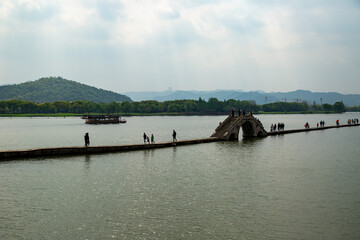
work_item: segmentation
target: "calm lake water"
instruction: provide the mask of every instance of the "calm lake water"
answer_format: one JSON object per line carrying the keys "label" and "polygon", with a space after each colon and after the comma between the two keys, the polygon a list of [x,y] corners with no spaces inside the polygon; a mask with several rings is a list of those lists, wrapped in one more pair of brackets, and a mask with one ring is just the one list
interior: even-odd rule
{"label": "calm lake water", "polygon": [[[306,239],[360,239],[360,127],[352,127],[300,133],[231,142],[219,142],[154,150],[84,156],[33,159],[24,161],[0,162],[0,239]],[[89,132],[91,145],[108,145],[142,143],[142,133],[154,133],[156,142],[171,140],[172,129],[177,131],[179,140],[205,137],[209,137],[217,126],[227,116],[163,117],[129,117],[127,124],[88,126],[79,118],[0,118],[0,151],[41,147],[82,146],[84,132]],[[350,118],[360,118],[360,113],[313,115],[258,115],[267,131],[272,123],[284,122],[287,129],[303,128],[304,123],[308,121],[312,127],[321,120],[325,120],[326,125],[334,125],[337,118],[343,124]]]}

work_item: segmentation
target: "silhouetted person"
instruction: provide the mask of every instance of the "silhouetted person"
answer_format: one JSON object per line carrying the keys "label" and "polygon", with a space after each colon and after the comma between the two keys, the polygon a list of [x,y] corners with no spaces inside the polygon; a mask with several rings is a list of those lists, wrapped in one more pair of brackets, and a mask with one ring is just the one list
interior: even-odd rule
{"label": "silhouetted person", "polygon": [[234,108],[232,108],[231,112],[232,118],[234,115]]}
{"label": "silhouetted person", "polygon": [[90,145],[89,135],[87,132],[84,137],[85,143],[86,148],[89,144]]}
{"label": "silhouetted person", "polygon": [[172,133],[173,141],[177,141],[176,136],[176,132],[177,131],[173,130],[173,135]]}
{"label": "silhouetted person", "polygon": [[154,135],[152,133],[151,135],[151,143],[155,143],[154,139]]}
{"label": "silhouetted person", "polygon": [[239,116],[241,116],[241,110],[239,108],[238,111]]}
{"label": "silhouetted person", "polygon": [[144,143],[146,143],[147,137],[145,133],[143,135]]}

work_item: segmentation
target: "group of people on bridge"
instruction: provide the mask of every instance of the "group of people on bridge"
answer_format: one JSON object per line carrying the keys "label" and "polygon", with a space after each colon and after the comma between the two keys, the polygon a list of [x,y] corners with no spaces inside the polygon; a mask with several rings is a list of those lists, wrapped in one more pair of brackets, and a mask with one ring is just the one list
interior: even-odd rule
{"label": "group of people on bridge", "polygon": [[[252,116],[252,111],[249,111],[247,115],[245,110],[238,109],[238,116]],[[233,107],[231,111],[231,116],[234,117],[235,115],[235,110]]]}
{"label": "group of people on bridge", "polygon": [[279,131],[284,130],[285,126],[285,124],[283,123],[279,123],[277,124],[271,124],[270,131],[271,132],[276,131],[276,129]]}
{"label": "group of people on bridge", "polygon": [[[321,120],[320,123],[320,127],[324,127],[325,125],[325,121]],[[319,127],[319,123],[317,123],[317,127]]]}
{"label": "group of people on bridge", "polygon": [[352,124],[358,124],[359,122],[360,121],[356,118],[354,119],[348,119],[348,123],[349,125]]}
{"label": "group of people on bridge", "polygon": [[[144,142],[145,145],[146,143],[149,144],[155,143],[154,139],[154,135],[152,133],[150,137],[150,138],[147,136],[145,132],[144,132],[143,136]],[[176,131],[174,130],[173,129],[172,137],[174,142],[177,141],[176,135],[177,135]]]}
{"label": "group of people on bridge", "polygon": [[[154,136],[154,134],[151,134],[150,139],[149,136],[148,137],[144,131],[143,136],[144,144],[146,144],[155,143]],[[89,133],[85,133],[84,137],[85,147],[87,147],[91,144],[90,143]],[[176,131],[174,130],[173,129],[172,137],[174,142],[177,141],[176,135],[177,135]]]}
{"label": "group of people on bridge", "polygon": [[146,143],[150,144],[150,139],[151,137],[151,143],[155,143],[154,139],[154,135],[152,133],[150,138],[149,139],[149,135],[148,137],[144,131],[143,137],[144,141],[144,145]]}

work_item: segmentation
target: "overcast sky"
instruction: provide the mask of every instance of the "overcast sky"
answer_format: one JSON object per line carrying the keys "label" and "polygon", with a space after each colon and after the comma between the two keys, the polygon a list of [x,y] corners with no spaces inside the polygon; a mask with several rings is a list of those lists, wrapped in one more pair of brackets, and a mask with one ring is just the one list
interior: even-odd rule
{"label": "overcast sky", "polygon": [[233,0],[219,1],[213,0],[66,0],[0,0],[0,85],[20,83],[50,76],[59,76],[93,86],[122,93],[128,91],[167,90],[170,86],[174,90],[201,90],[232,89],[274,91],[290,91],[301,89],[324,92],[333,91],[344,93],[360,93],[360,0]]}

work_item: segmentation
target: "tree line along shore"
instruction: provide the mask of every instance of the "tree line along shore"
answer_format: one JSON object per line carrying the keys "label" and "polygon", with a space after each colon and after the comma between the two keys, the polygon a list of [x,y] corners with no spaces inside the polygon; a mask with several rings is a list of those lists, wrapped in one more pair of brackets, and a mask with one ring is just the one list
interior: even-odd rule
{"label": "tree line along shore", "polygon": [[356,112],[360,112],[360,106],[346,107],[341,101],[333,104],[325,104],[319,105],[315,103],[311,105],[305,102],[279,102],[257,105],[254,101],[228,100],[220,101],[215,98],[211,98],[207,101],[200,98],[197,100],[178,100],[160,102],[151,100],[136,102],[122,102],[98,103],[87,101],[57,101],[49,103],[39,103],[17,100],[12,100],[0,101],[0,116],[73,116],[92,113],[103,114],[115,113],[125,115],[217,115],[228,114],[232,109],[246,111],[251,111],[258,114],[275,113],[340,113],[348,111]]}

